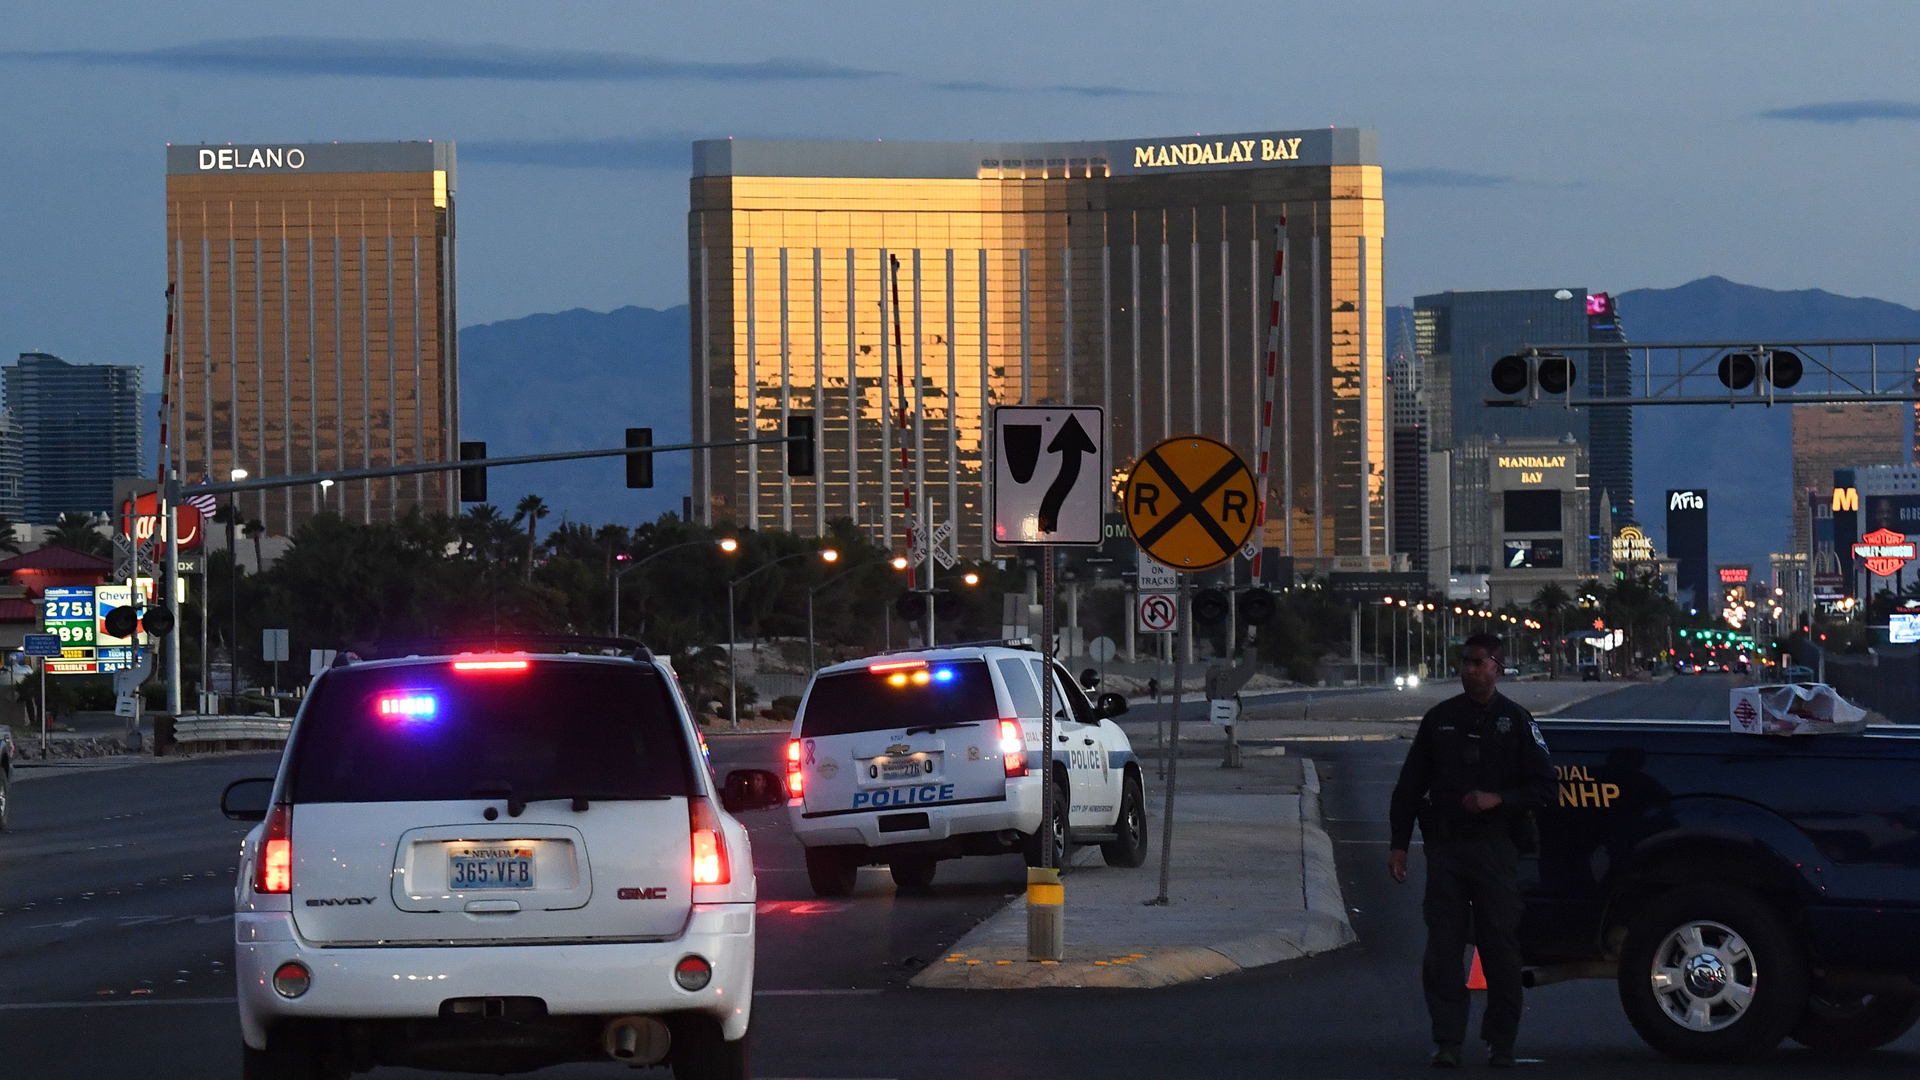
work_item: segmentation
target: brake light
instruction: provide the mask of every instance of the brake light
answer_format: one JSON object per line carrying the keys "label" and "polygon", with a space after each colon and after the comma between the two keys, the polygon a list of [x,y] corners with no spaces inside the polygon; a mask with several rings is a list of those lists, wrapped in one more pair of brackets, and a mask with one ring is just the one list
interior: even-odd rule
{"label": "brake light", "polygon": [[804,782],[801,767],[801,747],[800,740],[789,740],[786,768],[789,798],[802,798]]}
{"label": "brake light", "polygon": [[1024,735],[1018,719],[1000,719],[1000,748],[1002,752],[1005,774],[1009,777],[1022,777],[1028,774],[1024,744]]}
{"label": "brake light", "polygon": [[730,879],[728,860],[718,818],[708,800],[697,796],[689,799],[693,880],[694,885],[721,885],[729,883]]}
{"label": "brake light", "polygon": [[525,659],[494,659],[490,660],[473,660],[455,661],[452,666],[456,671],[471,672],[524,671],[530,667],[530,662]]}
{"label": "brake light", "polygon": [[265,821],[264,835],[256,863],[253,886],[255,892],[265,894],[285,894],[290,892],[291,880],[291,807],[286,803],[274,805]]}
{"label": "brake light", "polygon": [[872,673],[882,673],[915,669],[923,669],[929,666],[926,660],[903,660],[877,663],[870,665],[868,670]]}

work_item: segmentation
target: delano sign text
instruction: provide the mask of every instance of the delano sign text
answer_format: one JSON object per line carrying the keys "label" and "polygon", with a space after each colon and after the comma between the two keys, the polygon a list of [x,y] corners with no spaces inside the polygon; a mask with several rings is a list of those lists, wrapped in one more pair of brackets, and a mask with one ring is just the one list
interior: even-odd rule
{"label": "delano sign text", "polygon": [[305,164],[305,154],[300,148],[200,148],[198,152],[198,166],[201,171],[221,171],[276,168],[301,169]]}
{"label": "delano sign text", "polygon": [[1260,161],[1297,160],[1301,137],[1292,138],[1178,143],[1134,146],[1133,167],[1138,168],[1151,168]]}

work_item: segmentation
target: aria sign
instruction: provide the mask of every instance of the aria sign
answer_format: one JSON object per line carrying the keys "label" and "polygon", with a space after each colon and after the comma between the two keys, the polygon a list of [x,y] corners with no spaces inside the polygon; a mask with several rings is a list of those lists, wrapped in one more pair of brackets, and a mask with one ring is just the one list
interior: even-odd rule
{"label": "aria sign", "polygon": [[1904,535],[1883,528],[1866,534],[1862,542],[1852,545],[1852,552],[1870,572],[1878,576],[1892,576],[1916,557],[1916,545]]}

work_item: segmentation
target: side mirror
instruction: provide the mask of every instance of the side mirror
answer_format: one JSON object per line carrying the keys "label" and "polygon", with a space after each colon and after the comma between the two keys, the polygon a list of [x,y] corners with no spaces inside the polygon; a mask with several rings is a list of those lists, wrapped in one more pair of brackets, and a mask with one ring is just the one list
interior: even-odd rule
{"label": "side mirror", "polygon": [[1128,712],[1129,704],[1125,696],[1118,693],[1107,693],[1099,695],[1098,707],[1102,716],[1109,718],[1117,717]]}
{"label": "side mirror", "polygon": [[757,769],[742,769],[729,772],[722,786],[721,801],[724,808],[730,813],[776,808],[783,805],[787,800],[784,784],[781,778],[769,770]]}
{"label": "side mirror", "polygon": [[260,821],[264,819],[270,806],[275,782],[273,778],[248,778],[232,782],[224,789],[220,802],[221,811],[228,819],[240,821]]}
{"label": "side mirror", "polygon": [[1090,691],[1097,689],[1100,683],[1100,678],[1097,670],[1091,667],[1085,669],[1080,673],[1079,682],[1082,689]]}

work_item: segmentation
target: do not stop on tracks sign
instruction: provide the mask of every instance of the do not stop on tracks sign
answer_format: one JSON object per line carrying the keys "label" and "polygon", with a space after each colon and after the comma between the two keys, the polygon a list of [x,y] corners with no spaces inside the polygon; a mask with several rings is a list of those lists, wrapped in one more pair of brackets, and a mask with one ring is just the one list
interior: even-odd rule
{"label": "do not stop on tracks sign", "polygon": [[1162,564],[1182,572],[1198,572],[1230,560],[1247,541],[1253,531],[1257,502],[1255,478],[1244,460],[1226,444],[1205,436],[1189,435],[1165,440],[1144,453],[1133,469],[1124,490],[1124,511],[1130,531],[1142,551]]}

